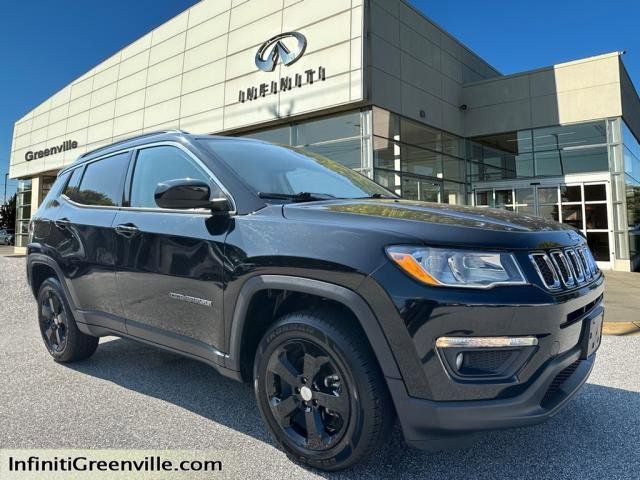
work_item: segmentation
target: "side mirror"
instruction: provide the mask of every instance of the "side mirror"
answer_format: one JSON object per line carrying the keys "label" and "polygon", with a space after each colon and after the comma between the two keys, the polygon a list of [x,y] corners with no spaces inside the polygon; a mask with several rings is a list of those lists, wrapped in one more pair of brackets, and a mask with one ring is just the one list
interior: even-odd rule
{"label": "side mirror", "polygon": [[171,209],[187,209],[208,208],[215,212],[223,212],[231,210],[227,198],[210,199],[211,191],[209,185],[203,181],[191,179],[177,179],[159,183],[155,191],[154,196],[156,203],[160,208]]}

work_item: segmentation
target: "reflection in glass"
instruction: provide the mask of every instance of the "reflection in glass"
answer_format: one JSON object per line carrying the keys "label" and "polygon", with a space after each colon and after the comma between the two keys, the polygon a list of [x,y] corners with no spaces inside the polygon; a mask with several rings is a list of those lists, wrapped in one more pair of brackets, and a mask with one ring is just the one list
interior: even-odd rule
{"label": "reflection in glass", "polygon": [[509,204],[513,204],[513,193],[511,189],[506,190],[495,190],[495,200],[496,206],[503,206]]}
{"label": "reflection in glass", "polygon": [[554,204],[558,202],[558,192],[557,187],[538,187],[537,191],[538,193],[538,199],[539,203],[544,204]]}
{"label": "reflection in glass", "polygon": [[475,202],[476,206],[493,206],[493,199],[492,190],[486,190],[482,191],[476,191],[475,195]]}
{"label": "reflection in glass", "polygon": [[607,203],[602,203],[600,204],[585,204],[586,228],[589,229],[608,229]]}
{"label": "reflection in glass", "polygon": [[305,147],[305,150],[313,152],[328,158],[350,168],[357,170],[361,169],[361,143],[360,139],[333,142],[317,145],[313,145]]}
{"label": "reflection in glass", "polygon": [[559,209],[558,205],[540,205],[538,208],[538,216],[556,221],[559,221]]}
{"label": "reflection in glass", "polygon": [[580,186],[561,186],[560,189],[562,202],[582,202],[582,192]]}
{"label": "reflection in glass", "polygon": [[560,159],[560,152],[556,151],[535,152],[535,176],[559,176],[563,174]]}
{"label": "reflection in glass", "polygon": [[610,261],[609,240],[609,236],[607,232],[587,232],[587,241],[588,245],[597,261]]}
{"label": "reflection in glass", "polygon": [[533,188],[523,188],[515,190],[516,196],[516,204],[532,204],[534,200],[534,193]]}
{"label": "reflection in glass", "polygon": [[596,185],[585,185],[584,188],[585,201],[606,201],[606,188],[605,184],[598,184]]}
{"label": "reflection in glass", "polygon": [[608,156],[608,150],[605,145],[604,147],[598,147],[585,149],[569,150],[564,150],[560,152],[562,161],[563,171],[564,174],[580,173],[584,172],[609,171]]}
{"label": "reflection in glass", "polygon": [[439,182],[406,175],[402,180],[402,197],[406,199],[416,200],[430,202],[440,202],[440,184]]}
{"label": "reflection in glass", "polygon": [[341,115],[302,123],[294,125],[293,130],[293,144],[302,146],[325,141],[360,136],[361,130],[360,112],[356,111]]}
{"label": "reflection in glass", "polygon": [[562,205],[562,222],[573,226],[579,229],[583,229],[582,206],[580,205]]}

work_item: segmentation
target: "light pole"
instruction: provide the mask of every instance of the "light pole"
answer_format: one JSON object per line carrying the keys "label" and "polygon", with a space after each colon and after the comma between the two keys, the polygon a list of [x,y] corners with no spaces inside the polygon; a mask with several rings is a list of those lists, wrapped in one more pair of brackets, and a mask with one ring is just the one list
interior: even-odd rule
{"label": "light pole", "polygon": [[4,185],[4,189],[3,204],[6,204],[7,200],[6,197],[7,185],[8,177],[8,173],[9,172],[5,173]]}

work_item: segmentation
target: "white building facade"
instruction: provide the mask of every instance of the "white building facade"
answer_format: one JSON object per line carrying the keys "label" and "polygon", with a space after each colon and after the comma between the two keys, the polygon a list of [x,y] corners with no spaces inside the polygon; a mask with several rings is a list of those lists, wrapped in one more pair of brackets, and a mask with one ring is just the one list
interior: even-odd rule
{"label": "white building facade", "polygon": [[108,58],[30,111],[15,123],[9,175],[21,180],[18,195],[17,249],[25,248],[28,220],[52,184],[58,170],[85,152],[130,136],[158,130],[181,129],[193,133],[244,135],[306,148],[358,170],[405,197],[420,200],[504,208],[557,219],[583,230],[602,267],[631,271],[640,261],[640,101],[617,52],[506,77],[403,0],[203,0]]}

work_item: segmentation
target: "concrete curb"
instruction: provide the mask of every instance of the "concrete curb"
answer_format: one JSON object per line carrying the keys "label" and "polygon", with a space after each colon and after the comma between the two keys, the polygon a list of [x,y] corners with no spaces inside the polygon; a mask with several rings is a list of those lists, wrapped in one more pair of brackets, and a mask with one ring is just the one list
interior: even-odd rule
{"label": "concrete curb", "polygon": [[604,322],[603,329],[603,335],[628,336],[640,336],[640,322]]}

